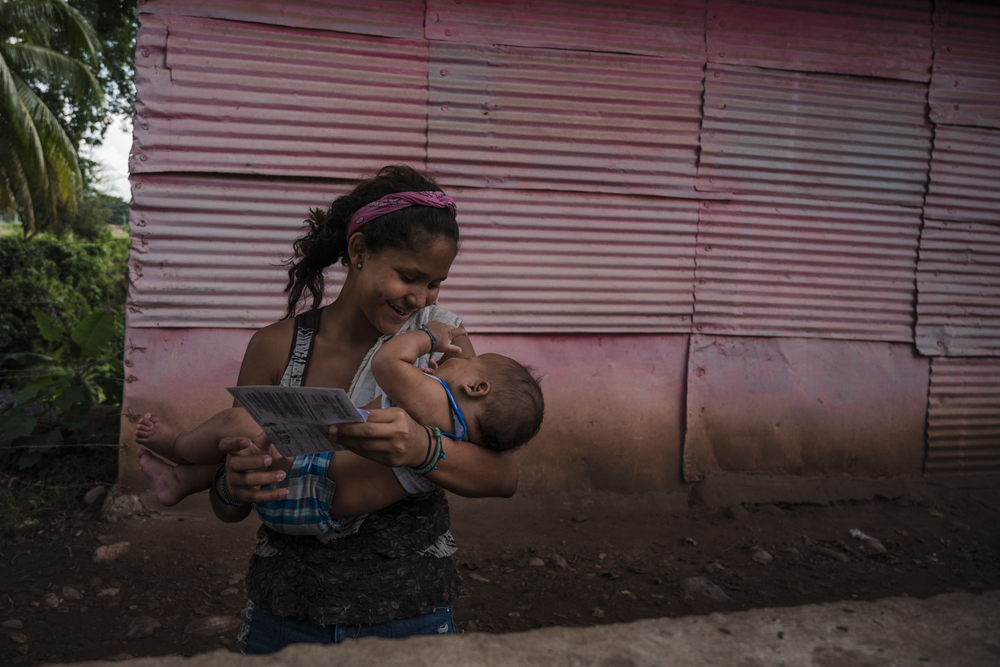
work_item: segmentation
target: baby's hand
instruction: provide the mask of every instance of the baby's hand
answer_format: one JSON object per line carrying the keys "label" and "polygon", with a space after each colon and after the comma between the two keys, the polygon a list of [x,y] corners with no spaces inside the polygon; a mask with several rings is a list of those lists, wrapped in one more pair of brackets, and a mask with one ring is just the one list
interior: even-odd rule
{"label": "baby's hand", "polygon": [[426,327],[435,338],[436,342],[434,348],[435,353],[449,353],[462,354],[462,348],[452,343],[455,338],[468,335],[463,327],[453,327],[447,324],[437,321],[431,321],[426,324]]}

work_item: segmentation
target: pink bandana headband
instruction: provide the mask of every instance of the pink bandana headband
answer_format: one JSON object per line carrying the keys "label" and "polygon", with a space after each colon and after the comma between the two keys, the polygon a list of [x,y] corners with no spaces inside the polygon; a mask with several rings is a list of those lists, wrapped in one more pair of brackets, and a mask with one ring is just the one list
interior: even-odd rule
{"label": "pink bandana headband", "polygon": [[364,224],[384,215],[410,206],[419,205],[447,209],[454,217],[458,211],[452,198],[440,191],[427,191],[425,192],[403,192],[391,194],[362,207],[351,216],[347,229],[347,235],[348,239]]}

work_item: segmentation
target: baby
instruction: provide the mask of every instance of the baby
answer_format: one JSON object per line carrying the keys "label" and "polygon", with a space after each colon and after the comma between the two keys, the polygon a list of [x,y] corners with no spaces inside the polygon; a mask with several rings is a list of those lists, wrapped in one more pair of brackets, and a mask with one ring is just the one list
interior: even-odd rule
{"label": "baby", "polygon": [[[444,435],[499,451],[514,450],[529,441],[539,431],[545,406],[538,382],[522,364],[498,354],[448,358],[435,371],[415,367],[416,359],[433,351],[462,352],[451,340],[465,334],[464,329],[432,321],[426,327],[391,338],[378,350],[372,361],[372,372],[384,395],[365,408],[400,406],[417,422],[434,428],[428,428],[428,449],[423,463],[413,468],[389,468],[343,450],[293,458],[281,457],[272,446],[273,468],[285,469],[286,479],[268,488],[288,487],[286,498],[254,506],[262,521],[277,531],[294,534],[348,534],[358,529],[362,515],[385,507],[410,494],[432,491],[437,487],[422,477],[445,458],[436,429]],[[217,443],[226,436],[252,437],[261,430],[241,407],[222,411],[191,431],[177,433],[149,414],[141,419],[136,429],[136,442],[178,464],[205,464],[222,462]],[[185,489],[179,475],[160,475],[153,483],[159,499],[175,502],[196,489]]]}

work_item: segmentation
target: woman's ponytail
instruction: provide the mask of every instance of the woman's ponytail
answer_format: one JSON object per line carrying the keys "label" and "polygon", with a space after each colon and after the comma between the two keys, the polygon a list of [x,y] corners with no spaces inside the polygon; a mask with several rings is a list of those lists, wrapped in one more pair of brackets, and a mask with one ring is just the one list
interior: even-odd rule
{"label": "woman's ponytail", "polygon": [[333,209],[326,211],[317,208],[310,210],[308,218],[304,221],[307,227],[307,232],[293,243],[294,257],[288,261],[288,281],[285,290],[288,294],[286,318],[293,317],[304,291],[311,293],[311,309],[319,308],[325,289],[324,273],[325,269],[345,257],[347,250],[346,232],[348,217],[336,219]]}

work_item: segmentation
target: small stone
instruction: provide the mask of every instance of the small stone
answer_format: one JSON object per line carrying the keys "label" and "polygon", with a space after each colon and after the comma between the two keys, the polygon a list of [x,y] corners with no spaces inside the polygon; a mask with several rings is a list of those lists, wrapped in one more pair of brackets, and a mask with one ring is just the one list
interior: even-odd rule
{"label": "small stone", "polygon": [[565,558],[558,554],[553,554],[550,558],[550,562],[555,566],[561,569],[568,569],[568,563]]}
{"label": "small stone", "polygon": [[846,563],[850,561],[850,557],[846,554],[835,550],[820,546],[814,546],[814,551],[819,554],[831,559]]}
{"label": "small stone", "polygon": [[238,594],[238,590],[234,587],[230,587],[225,589],[220,592],[220,596],[230,596]]}
{"label": "small stone", "polygon": [[722,510],[721,514],[723,518],[730,520],[741,520],[746,518],[749,514],[745,508],[741,505],[733,505],[735,506],[728,507]]}
{"label": "small stone", "polygon": [[464,631],[468,633],[478,632],[478,626],[474,620],[471,620],[466,623]]}
{"label": "small stone", "polygon": [[506,562],[510,562],[514,559],[512,555],[508,553],[505,553],[500,556],[501,561]]}
{"label": "small stone", "polygon": [[54,609],[58,608],[60,604],[59,598],[56,594],[52,593],[48,593],[42,598],[42,602],[43,606]]}
{"label": "small stone", "polygon": [[770,553],[763,549],[759,549],[752,556],[753,560],[761,564],[766,565],[773,561],[773,557]]}
{"label": "small stone", "polygon": [[481,575],[477,573],[473,572],[467,576],[471,579],[483,583],[491,583],[490,580]]}
{"label": "small stone", "polygon": [[62,589],[61,594],[64,599],[73,600],[80,600],[84,597],[80,591],[75,588],[68,586],[64,586]]}
{"label": "small stone", "polygon": [[150,636],[161,627],[160,622],[154,618],[147,616],[139,616],[132,619],[129,625],[126,636],[126,640],[130,641]]}
{"label": "small stone", "polygon": [[242,621],[239,618],[218,616],[213,615],[192,620],[184,627],[184,633],[205,636],[212,636],[231,631],[242,625]]}
{"label": "small stone", "polygon": [[605,560],[607,557],[608,556],[604,553],[599,553],[598,555],[598,559],[601,560]]}
{"label": "small stone", "polygon": [[604,610],[598,607],[595,607],[592,612],[592,616],[596,618],[604,618],[605,614]]}
{"label": "small stone", "polygon": [[101,535],[96,538],[103,545],[110,545],[115,543],[119,540],[115,536],[107,535]]}
{"label": "small stone", "polygon": [[57,613],[67,613],[70,611],[69,607],[64,605],[61,605],[56,608]]}
{"label": "small stone", "polygon": [[120,520],[134,516],[148,514],[137,495],[132,494],[120,495],[118,487],[114,487],[111,491],[107,493],[102,506],[101,515],[102,519],[110,523],[114,523]]}
{"label": "small stone", "polygon": [[1,624],[3,628],[8,629],[18,630],[22,629],[23,625],[22,621],[18,619],[12,619],[5,621]]}
{"label": "small stone", "polygon": [[545,563],[544,560],[538,557],[534,557],[528,561],[528,567],[544,567]]}
{"label": "small stone", "polygon": [[691,577],[681,580],[679,583],[680,588],[686,593],[695,596],[700,596],[719,601],[730,601],[731,599],[723,590],[705,577]]}
{"label": "small stone", "polygon": [[126,541],[117,542],[117,543],[100,547],[95,550],[92,559],[94,563],[108,563],[113,561],[128,553],[131,547],[130,543]]}
{"label": "small stone", "polygon": [[28,638],[25,634],[18,632],[11,632],[9,636],[12,641],[16,644],[24,644],[28,642]]}
{"label": "small stone", "polygon": [[89,588],[94,589],[99,588],[103,584],[103,580],[99,577],[95,577],[90,580],[89,584]]}
{"label": "small stone", "polygon": [[84,501],[87,506],[92,506],[102,501],[107,492],[106,486],[101,485],[93,488],[86,493],[84,497]]}
{"label": "small stone", "polygon": [[117,597],[120,592],[120,588],[115,588],[107,587],[109,588],[104,588],[98,591],[97,597]]}

